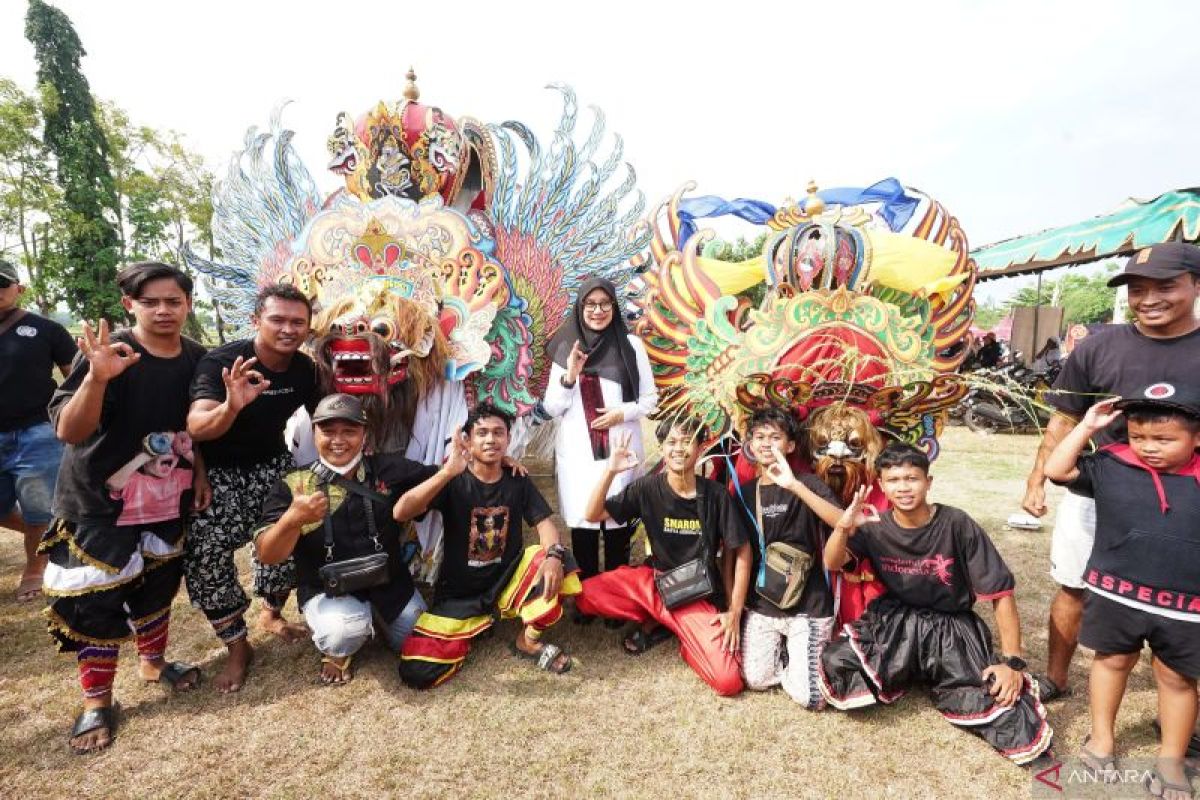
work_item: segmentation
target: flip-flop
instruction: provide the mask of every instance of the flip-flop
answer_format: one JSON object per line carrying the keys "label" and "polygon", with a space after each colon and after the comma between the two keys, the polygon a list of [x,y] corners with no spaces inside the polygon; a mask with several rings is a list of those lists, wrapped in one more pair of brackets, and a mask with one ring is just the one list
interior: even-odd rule
{"label": "flip-flop", "polygon": [[664,626],[657,626],[649,632],[644,631],[640,627],[623,639],[622,648],[627,655],[634,656],[639,656],[661,643],[673,638],[673,634]]}
{"label": "flip-flop", "polygon": [[1147,772],[1143,779],[1143,784],[1150,795],[1157,798],[1163,798],[1168,791],[1181,792],[1189,800],[1194,799],[1194,792],[1189,782],[1175,783],[1167,781],[1156,768]]}
{"label": "flip-flop", "polygon": [[[157,679],[146,683],[162,683],[170,688],[173,692],[180,691],[191,691],[199,686],[202,676],[201,668],[184,662],[172,661],[165,664]],[[180,685],[186,677],[194,673],[196,681],[185,689],[181,689]]]}
{"label": "flip-flop", "polygon": [[[509,646],[512,653],[520,659],[534,661],[537,668],[556,675],[561,675],[570,671],[573,661],[567,652],[557,645],[547,643],[542,645],[536,652],[532,653],[525,652],[518,647],[515,642],[510,642]],[[560,656],[566,657],[560,661]]]}
{"label": "flip-flop", "polygon": [[1079,759],[1087,769],[1093,772],[1100,783],[1105,784],[1111,784],[1116,782],[1121,774],[1117,768],[1114,754],[1106,756],[1094,753],[1087,748],[1090,738],[1090,733],[1084,740],[1078,754]]}
{"label": "flip-flop", "polygon": [[323,672],[319,672],[318,677],[318,682],[327,686],[339,686],[347,684],[353,679],[354,675],[352,668],[353,659],[353,655],[349,655],[341,658],[324,655],[321,659],[321,663],[329,665],[339,670],[341,677],[337,679],[327,678]]}
{"label": "flip-flop", "polygon": [[[68,738],[68,745],[74,755],[85,755],[103,750],[109,747],[115,739],[116,727],[116,714],[113,706],[104,706],[85,709],[76,717]],[[70,743],[72,739],[102,728],[107,729],[110,734],[107,743],[85,748],[76,746]]]}
{"label": "flip-flop", "polygon": [[43,580],[43,576],[39,575],[35,577],[30,576],[21,579],[15,593],[16,600],[20,603],[26,603],[34,601],[42,594]]}
{"label": "flip-flop", "polygon": [[1060,687],[1044,673],[1033,673],[1031,676],[1037,684],[1038,690],[1038,699],[1043,703],[1048,703],[1073,696],[1073,690],[1066,686]]}

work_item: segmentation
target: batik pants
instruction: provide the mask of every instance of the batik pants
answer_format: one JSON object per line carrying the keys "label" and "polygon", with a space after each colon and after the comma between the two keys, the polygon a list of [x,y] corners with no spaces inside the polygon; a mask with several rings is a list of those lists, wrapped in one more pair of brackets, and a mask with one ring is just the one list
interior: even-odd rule
{"label": "batik pants", "polygon": [[747,689],[764,690],[780,684],[792,699],[810,709],[820,708],[823,702],[819,684],[819,659],[825,643],[829,637],[833,622],[831,617],[815,618],[802,614],[775,617],[747,610],[744,619],[742,638],[742,670]]}
{"label": "batik pants", "polygon": [[701,600],[671,610],[664,607],[654,582],[654,570],[646,565],[635,567],[624,566],[587,579],[576,604],[581,613],[635,622],[642,624],[653,621],[667,628],[678,638],[681,656],[701,679],[721,696],[732,696],[742,691],[743,685],[738,657],[722,648],[715,623],[720,612],[710,601]]}
{"label": "batik pants", "polygon": [[948,613],[906,606],[887,594],[873,602],[857,622],[845,626],[840,637],[825,648],[821,658],[821,689],[830,706],[843,710],[896,701],[912,684],[927,684],[936,709],[951,723],[977,735],[1018,765],[1031,762],[1050,746],[1053,733],[1029,676],[1025,674],[1023,688],[1017,703],[1009,708],[996,704],[984,683],[982,671],[994,662],[991,633],[986,624],[973,612]]}
{"label": "batik pants", "polygon": [[60,651],[75,653],[79,664],[81,684],[86,697],[100,697],[109,694],[114,681],[120,644],[134,636],[141,658],[154,661],[163,657],[167,643],[171,605],[181,583],[184,524],[180,519],[131,527],[77,523],[54,519],[44,536],[38,551],[49,556],[42,589],[49,602],[45,611],[49,630]]}
{"label": "batik pants", "polygon": [[[249,543],[259,523],[265,498],[278,479],[295,467],[290,454],[283,454],[268,461],[245,467],[214,467],[207,471],[213,494],[211,505],[193,519],[185,548],[184,569],[187,588],[192,604],[203,612],[220,639],[228,645],[248,635],[243,616],[249,607],[249,600],[239,580],[235,557],[237,550]],[[252,559],[254,594],[273,608],[281,609],[295,583],[294,561],[290,558],[278,565],[264,565]]]}
{"label": "batik pants", "polygon": [[545,558],[545,549],[537,544],[526,548],[521,558],[490,593],[477,597],[436,600],[432,607],[418,618],[414,630],[402,646],[399,669],[401,680],[414,689],[429,689],[444,683],[460,671],[469,652],[472,639],[490,629],[497,619],[519,619],[525,626],[526,636],[535,639],[563,617],[561,597],[576,595],[580,592],[578,569],[570,557],[564,567],[564,578],[558,595],[550,598],[543,597],[541,584],[535,579]]}

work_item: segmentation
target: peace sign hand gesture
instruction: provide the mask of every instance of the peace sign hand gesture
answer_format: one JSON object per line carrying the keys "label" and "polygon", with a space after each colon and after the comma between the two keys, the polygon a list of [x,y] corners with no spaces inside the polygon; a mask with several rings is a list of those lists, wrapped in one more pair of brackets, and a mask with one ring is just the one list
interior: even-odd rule
{"label": "peace sign hand gesture", "polygon": [[227,403],[233,412],[238,412],[262,394],[272,383],[260,373],[252,368],[257,362],[257,358],[243,359],[240,355],[230,367],[222,368],[222,377],[226,393]]}
{"label": "peace sign hand gesture", "polygon": [[608,471],[615,475],[636,468],[639,463],[638,456],[629,447],[632,436],[632,432],[625,432],[614,437],[613,447],[608,462]]}
{"label": "peace sign hand gesture", "polygon": [[102,319],[99,323],[99,331],[96,335],[88,322],[83,323],[83,336],[77,339],[78,347],[88,361],[90,375],[93,380],[105,383],[117,377],[140,359],[140,355],[128,343],[111,341],[108,320]]}

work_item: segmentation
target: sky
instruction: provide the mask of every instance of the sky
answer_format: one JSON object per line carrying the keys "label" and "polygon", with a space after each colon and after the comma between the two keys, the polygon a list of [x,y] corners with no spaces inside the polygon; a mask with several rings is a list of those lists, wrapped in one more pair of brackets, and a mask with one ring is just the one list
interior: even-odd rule
{"label": "sky", "polygon": [[[559,117],[559,96],[543,87],[556,81],[573,85],[582,106],[598,105],[625,141],[625,152],[649,201],[662,200],[687,180],[698,183],[696,193],[767,200],[801,197],[810,178],[822,187],[861,186],[892,176],[937,198],[959,219],[973,247],[1109,212],[1130,197],[1148,199],[1173,189],[1200,185],[1200,102],[1196,73],[1200,2],[853,2],[604,2],[447,3],[355,2],[59,0],[88,52],[82,67],[96,96],[118,103],[138,123],[177,131],[221,173],[250,125],[267,126],[273,108],[290,99],[282,120],[323,190],[333,191],[339,182],[325,171],[325,142],[340,110],[357,115],[379,100],[400,100],[407,68],[415,66],[423,102],[488,122],[521,119],[545,140]],[[25,0],[0,0],[0,74],[32,89],[36,70],[32,46],[23,37]],[[1007,295],[1029,278],[984,283],[979,299]]]}

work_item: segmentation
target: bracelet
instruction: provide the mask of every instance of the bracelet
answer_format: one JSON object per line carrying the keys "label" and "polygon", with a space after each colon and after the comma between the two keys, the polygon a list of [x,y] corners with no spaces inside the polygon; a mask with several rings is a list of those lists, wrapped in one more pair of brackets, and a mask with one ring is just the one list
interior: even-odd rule
{"label": "bracelet", "polygon": [[566,548],[561,544],[554,544],[547,547],[546,558],[553,558],[557,559],[561,562],[565,560]]}
{"label": "bracelet", "polygon": [[567,389],[571,389],[575,387],[576,381],[568,382],[565,374],[560,377],[560,385]]}

